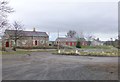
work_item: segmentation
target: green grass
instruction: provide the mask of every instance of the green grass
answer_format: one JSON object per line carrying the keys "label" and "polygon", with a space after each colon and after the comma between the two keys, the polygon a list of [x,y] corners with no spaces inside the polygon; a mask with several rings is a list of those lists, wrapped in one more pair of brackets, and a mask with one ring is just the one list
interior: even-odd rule
{"label": "green grass", "polygon": [[[91,52],[87,52],[83,51],[86,49],[79,51],[77,54],[81,56],[120,56],[120,54],[118,54],[118,50],[114,50],[110,49],[106,51],[104,50],[100,52],[94,52],[96,51]],[[76,55],[75,50],[65,50],[63,51],[62,49],[60,53],[56,52],[52,53],[54,54],[65,55]]]}
{"label": "green grass", "polygon": [[58,49],[51,50],[47,49],[17,49],[18,51],[22,51],[35,52],[54,52]]}
{"label": "green grass", "polygon": [[115,47],[112,46],[108,46],[104,45],[102,46],[82,46],[83,49],[110,49]]}
{"label": "green grass", "polygon": [[87,56],[120,56],[117,51],[106,51],[108,52],[102,51],[104,52],[80,52],[80,55]]}
{"label": "green grass", "polygon": [[[102,46],[81,46],[80,50],[81,49],[107,49],[116,48],[112,46],[100,45]],[[77,47],[74,46],[68,46],[65,48],[73,49]]]}
{"label": "green grass", "polygon": [[[111,48],[109,50],[108,47],[106,52],[104,49],[105,48],[100,48],[100,49],[103,49],[103,52],[93,52],[95,51],[91,52],[85,52],[84,50],[89,49],[91,49],[91,46],[90,48],[82,48],[84,49],[80,48],[83,49],[79,51],[81,52],[78,53],[79,55],[88,56],[86,55],[91,56],[118,56],[119,55],[120,56],[118,53],[119,52],[120,52],[120,50],[118,51],[117,49],[113,50],[115,49],[111,49],[113,47],[109,47]],[[14,55],[22,54],[26,54],[34,52],[48,52],[56,54],[58,54],[57,51],[58,50],[53,50],[39,49],[28,49],[30,50],[26,49],[17,49],[17,51],[5,52],[7,51],[1,51],[1,53],[0,54],[5,55],[14,54],[12,55],[16,54]],[[76,56],[75,49],[67,49],[63,50],[65,49],[60,49],[62,50],[60,54],[65,55],[63,54],[68,55],[74,55],[75,54]],[[93,48],[92,46],[92,49],[96,49],[96,48]],[[105,47],[106,50],[106,46],[104,46]],[[97,48],[98,50],[99,48]]]}
{"label": "green grass", "polygon": [[15,55],[22,54],[28,54],[34,52],[55,52],[57,50],[51,50],[41,49],[35,50],[37,49],[28,49],[30,50],[26,49],[17,49],[17,51],[11,51],[9,52],[5,51],[1,51],[0,55],[10,55],[8,54],[12,55],[11,54]]}
{"label": "green grass", "polygon": [[4,55],[14,55],[23,54],[27,54],[32,52],[26,51],[14,51],[10,52],[2,51],[1,54]]}

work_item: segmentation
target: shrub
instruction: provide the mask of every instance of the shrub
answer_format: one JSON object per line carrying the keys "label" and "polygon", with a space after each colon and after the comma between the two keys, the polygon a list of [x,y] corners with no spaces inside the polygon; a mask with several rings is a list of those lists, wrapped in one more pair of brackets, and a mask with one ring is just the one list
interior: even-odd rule
{"label": "shrub", "polygon": [[80,41],[77,41],[76,48],[81,48],[81,44]]}

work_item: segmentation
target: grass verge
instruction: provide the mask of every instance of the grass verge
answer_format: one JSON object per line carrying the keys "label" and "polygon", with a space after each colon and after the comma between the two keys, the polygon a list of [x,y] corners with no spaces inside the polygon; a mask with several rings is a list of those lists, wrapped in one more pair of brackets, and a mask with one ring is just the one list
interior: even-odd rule
{"label": "grass verge", "polygon": [[8,54],[12,55],[25,54],[29,54],[33,52],[56,52],[56,49],[50,50],[51,49],[46,50],[48,49],[28,49],[30,50],[26,49],[17,49],[17,51],[2,51],[1,50],[0,55],[10,55]]}
{"label": "grass verge", "polygon": [[87,52],[83,50],[84,51],[80,51],[77,53],[74,52],[76,51],[64,51],[66,50],[59,52],[61,53],[55,52],[51,54],[64,55],[71,55],[75,56],[73,55],[77,56],[75,55],[82,56],[101,56],[105,57],[103,56],[115,57],[120,56],[120,54],[118,54],[118,50],[114,50],[104,51],[98,52],[94,51],[90,52]]}
{"label": "grass verge", "polygon": [[27,51],[15,51],[9,52],[3,51],[2,50],[1,55],[13,55],[24,54],[28,54],[32,52]]}

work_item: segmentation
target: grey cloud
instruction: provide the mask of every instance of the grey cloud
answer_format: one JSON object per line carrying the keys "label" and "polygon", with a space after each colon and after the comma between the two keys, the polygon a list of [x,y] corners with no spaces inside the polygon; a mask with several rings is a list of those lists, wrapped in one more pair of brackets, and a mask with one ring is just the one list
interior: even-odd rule
{"label": "grey cloud", "polygon": [[47,0],[42,3],[42,1],[36,0],[35,0],[34,4],[32,0],[26,5],[27,1],[28,0],[26,0],[24,4],[24,0],[20,0],[22,1],[17,1],[22,3],[16,3],[19,4],[14,6],[16,10],[16,11],[10,18],[11,22],[12,21],[15,19],[19,19],[23,21],[23,23],[27,29],[31,29],[34,27],[35,27],[39,30],[41,30],[49,32],[57,32],[57,30],[60,30],[61,32],[65,32],[71,29],[78,31],[80,31],[78,30],[88,33],[86,32],[101,33],[117,33],[118,29],[117,24],[118,24],[117,19],[118,18],[117,15],[118,11],[117,10],[117,3],[111,2],[101,2],[97,3],[93,2],[81,3],[80,2],[72,3],[62,1],[61,3],[48,2],[47,4]]}

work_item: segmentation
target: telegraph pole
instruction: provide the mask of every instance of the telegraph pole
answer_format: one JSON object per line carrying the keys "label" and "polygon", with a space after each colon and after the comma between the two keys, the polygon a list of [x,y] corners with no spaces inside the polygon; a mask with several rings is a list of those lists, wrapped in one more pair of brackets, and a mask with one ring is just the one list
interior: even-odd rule
{"label": "telegraph pole", "polygon": [[59,46],[59,29],[58,32],[58,53],[60,53]]}
{"label": "telegraph pole", "polygon": [[111,41],[111,46],[113,46],[113,39],[111,38],[110,37]]}
{"label": "telegraph pole", "polygon": [[57,40],[58,47],[58,51],[59,49],[59,29],[58,32],[58,42]]}

